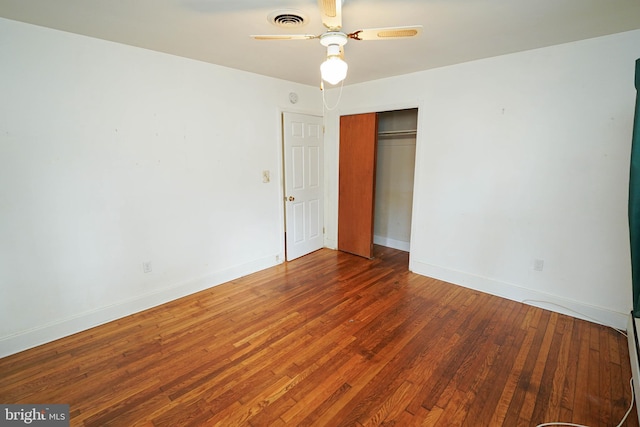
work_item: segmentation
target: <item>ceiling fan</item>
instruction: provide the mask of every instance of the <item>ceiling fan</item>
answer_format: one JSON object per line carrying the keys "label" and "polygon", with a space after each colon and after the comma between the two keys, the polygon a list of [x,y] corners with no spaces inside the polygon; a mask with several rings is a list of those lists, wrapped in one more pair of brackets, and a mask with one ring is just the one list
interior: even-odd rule
{"label": "ceiling fan", "polygon": [[329,30],[325,33],[318,35],[301,34],[297,35],[251,35],[255,40],[300,40],[319,39],[321,44],[327,48],[327,58],[321,65],[321,75],[323,80],[333,85],[338,84],[346,78],[348,66],[344,59],[344,46],[349,39],[361,41],[366,40],[385,40],[418,36],[422,30],[422,25],[363,29],[348,33],[341,31],[342,25],[342,4],[344,0],[318,0],[323,25]]}

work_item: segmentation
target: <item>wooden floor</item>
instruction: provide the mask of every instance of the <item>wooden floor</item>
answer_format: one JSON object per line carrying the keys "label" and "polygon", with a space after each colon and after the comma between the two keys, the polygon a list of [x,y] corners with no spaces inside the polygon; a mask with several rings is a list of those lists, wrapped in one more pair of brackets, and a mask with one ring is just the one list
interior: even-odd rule
{"label": "wooden floor", "polygon": [[[322,250],[293,261],[22,353],[0,359],[0,403],[70,403],[72,425],[101,426],[249,425],[253,426],[304,425],[349,426],[389,425],[404,426],[534,426],[541,422],[562,421],[595,426],[616,426],[630,405],[630,371],[626,338],[612,329],[409,273],[406,253],[377,246],[376,259],[372,261],[330,250]],[[636,426],[638,421],[634,408],[625,425]]]}

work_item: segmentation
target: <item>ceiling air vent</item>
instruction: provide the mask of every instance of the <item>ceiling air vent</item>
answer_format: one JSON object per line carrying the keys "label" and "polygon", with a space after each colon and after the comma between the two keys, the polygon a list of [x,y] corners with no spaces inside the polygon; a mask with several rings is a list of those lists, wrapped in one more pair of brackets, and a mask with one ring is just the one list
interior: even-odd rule
{"label": "ceiling air vent", "polygon": [[274,25],[281,28],[289,28],[300,27],[306,25],[306,18],[302,12],[295,10],[280,10],[272,13],[268,16],[268,21]]}

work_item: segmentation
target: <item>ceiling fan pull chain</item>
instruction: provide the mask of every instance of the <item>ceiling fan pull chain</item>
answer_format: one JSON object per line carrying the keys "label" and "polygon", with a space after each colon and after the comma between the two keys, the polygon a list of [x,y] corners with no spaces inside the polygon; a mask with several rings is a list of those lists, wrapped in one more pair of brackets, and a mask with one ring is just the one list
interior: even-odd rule
{"label": "ceiling fan pull chain", "polygon": [[331,111],[335,109],[338,105],[341,99],[344,84],[344,80],[341,81],[341,82],[339,94],[338,98],[335,104],[331,107],[328,106],[326,102],[325,95],[324,85],[322,81],[321,83],[321,89],[322,93],[323,103],[324,106],[327,111]]}

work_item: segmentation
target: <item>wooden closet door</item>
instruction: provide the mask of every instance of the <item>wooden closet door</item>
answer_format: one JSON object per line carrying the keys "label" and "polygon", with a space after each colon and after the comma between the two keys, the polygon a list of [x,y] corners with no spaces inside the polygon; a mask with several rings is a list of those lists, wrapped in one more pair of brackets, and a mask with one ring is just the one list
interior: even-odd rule
{"label": "wooden closet door", "polygon": [[368,258],[373,258],[374,196],[375,192],[377,124],[377,113],[367,113],[355,115],[342,116],[340,120],[339,177],[338,236],[338,249]]}

